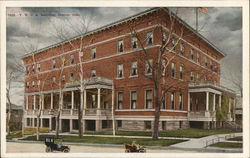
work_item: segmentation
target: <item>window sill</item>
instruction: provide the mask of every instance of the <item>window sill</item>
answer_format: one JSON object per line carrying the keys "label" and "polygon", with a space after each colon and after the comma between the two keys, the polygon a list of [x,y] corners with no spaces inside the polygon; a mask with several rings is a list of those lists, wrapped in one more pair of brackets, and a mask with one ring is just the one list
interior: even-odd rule
{"label": "window sill", "polygon": [[139,76],[137,75],[133,75],[135,76],[129,76],[129,78],[135,78]]}
{"label": "window sill", "polygon": [[125,77],[117,77],[114,79],[119,80],[125,79]]}

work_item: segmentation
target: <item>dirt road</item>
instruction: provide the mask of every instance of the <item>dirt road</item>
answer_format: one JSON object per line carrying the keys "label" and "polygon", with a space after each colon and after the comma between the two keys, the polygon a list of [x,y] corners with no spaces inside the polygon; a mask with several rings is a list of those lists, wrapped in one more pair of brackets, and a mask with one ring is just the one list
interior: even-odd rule
{"label": "dirt road", "polygon": [[[34,143],[23,143],[11,142],[7,142],[7,152],[10,153],[20,153],[24,152],[39,153],[44,153],[45,151],[45,146],[44,144]],[[120,147],[102,146],[94,146],[76,145],[69,145],[70,147],[70,153],[77,153],[81,152],[86,153],[86,152],[103,153],[124,153],[124,147]],[[147,153],[153,153],[172,152],[198,152],[196,151],[185,151],[181,150],[163,149],[147,149]]]}

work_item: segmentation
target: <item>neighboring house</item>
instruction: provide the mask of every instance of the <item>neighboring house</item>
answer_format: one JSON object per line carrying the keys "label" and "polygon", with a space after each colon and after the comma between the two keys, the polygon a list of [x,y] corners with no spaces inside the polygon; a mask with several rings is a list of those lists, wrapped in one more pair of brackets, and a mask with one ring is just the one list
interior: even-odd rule
{"label": "neighboring house", "polygon": [[[147,40],[145,49],[152,52],[152,62],[156,59],[153,53],[158,50],[168,32],[168,23],[167,16],[169,12],[167,8],[153,8],[105,26],[82,35],[85,42],[91,39],[90,44],[85,45],[85,54],[81,56],[82,64],[86,73],[82,74],[86,81],[84,86],[83,101],[83,113],[82,122],[84,131],[95,131],[110,130],[112,127],[112,104],[115,108],[115,124],[117,130],[151,130],[154,119],[153,82],[141,74],[146,73],[151,76],[151,71],[147,65],[146,61],[138,58],[138,53],[142,51],[128,27],[131,23],[137,23],[136,30],[140,36]],[[165,130],[194,127],[201,128],[211,128],[215,127],[216,115],[215,116],[216,109],[222,105],[222,96],[229,96],[227,120],[232,120],[231,114],[232,110],[235,105],[233,91],[220,86],[220,61],[225,55],[205,38],[176,16],[180,23],[176,26],[183,26],[185,30],[189,32],[189,36],[182,37],[178,45],[173,51],[173,53],[180,52],[165,70],[171,72],[171,76],[166,78],[167,83],[182,82],[168,91],[162,104],[160,122],[160,130]],[[26,81],[25,96],[26,103],[24,116],[25,120],[25,127],[32,127],[36,126],[36,115],[38,107],[42,107],[41,122],[41,126],[55,130],[56,120],[54,115],[50,115],[50,111],[59,108],[59,87],[52,83],[62,80],[64,85],[63,94],[63,105],[60,118],[60,123],[59,128],[61,132],[66,132],[78,130],[78,108],[80,105],[80,86],[78,72],[75,70],[79,69],[79,54],[78,49],[74,50],[68,42],[62,42],[25,55],[22,60],[26,69],[25,83]],[[64,69],[62,77],[59,76],[61,62],[65,62]],[[41,97],[38,89],[45,82]],[[80,36],[72,39],[73,43],[79,41]],[[67,50],[62,53],[60,48],[63,45]],[[46,75],[49,76],[47,81],[43,81]],[[42,99],[42,105],[39,105],[39,99]],[[38,74],[39,80],[34,77]],[[36,62],[33,59],[33,54]]]}
{"label": "neighboring house", "polygon": [[[12,104],[11,107],[11,112],[9,126],[10,124],[10,131],[14,131],[21,130],[22,128],[22,124],[23,112],[23,108],[22,106],[18,106],[14,104]],[[7,102],[6,106],[7,105],[6,109],[8,113],[9,109],[9,105]],[[7,124],[7,119],[6,122]]]}
{"label": "neighboring house", "polygon": [[236,97],[236,101],[235,114],[235,121],[240,124],[242,124],[242,111],[243,113],[242,106],[243,108],[242,103],[242,98],[239,93],[238,95],[237,93]]}

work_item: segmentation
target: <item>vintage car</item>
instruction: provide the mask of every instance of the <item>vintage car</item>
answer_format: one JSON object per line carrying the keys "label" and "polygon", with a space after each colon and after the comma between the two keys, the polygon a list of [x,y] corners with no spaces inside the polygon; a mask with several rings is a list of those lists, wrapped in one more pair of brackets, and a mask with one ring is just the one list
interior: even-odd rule
{"label": "vintage car", "polygon": [[47,152],[59,151],[67,153],[71,150],[70,149],[69,147],[62,144],[62,138],[48,137],[46,137],[45,140],[46,149],[44,150]]}
{"label": "vintage car", "polygon": [[137,145],[135,141],[133,141],[131,145],[129,144],[125,144],[125,151],[126,153],[131,152],[139,152],[143,153],[146,152],[146,151],[145,147],[138,144]]}

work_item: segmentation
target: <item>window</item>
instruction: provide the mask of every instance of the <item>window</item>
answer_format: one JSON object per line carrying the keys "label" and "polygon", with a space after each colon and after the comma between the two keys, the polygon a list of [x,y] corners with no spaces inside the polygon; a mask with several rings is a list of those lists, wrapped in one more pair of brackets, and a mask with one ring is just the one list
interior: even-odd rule
{"label": "window", "polygon": [[196,80],[199,81],[200,81],[200,73],[197,72],[196,76]]}
{"label": "window", "polygon": [[[145,69],[146,73],[147,74],[152,74],[152,72],[153,60],[151,59],[147,61],[146,62],[146,66],[145,64],[146,71]],[[149,64],[150,64],[150,65],[149,66]]]}
{"label": "window", "polygon": [[194,60],[194,52],[192,48],[190,52],[191,56],[191,60],[195,61]]}
{"label": "window", "polygon": [[96,48],[92,48],[91,51],[91,59],[95,59],[96,57]]}
{"label": "window", "polygon": [[117,120],[117,127],[121,128],[122,126],[122,120]]}
{"label": "window", "polygon": [[117,78],[122,78],[123,76],[123,64],[118,64],[117,67]]}
{"label": "window", "polygon": [[55,69],[56,67],[56,61],[54,60],[52,60],[52,69]]}
{"label": "window", "polygon": [[153,44],[153,33],[152,32],[148,32],[147,35],[147,44],[149,45]]}
{"label": "window", "polygon": [[37,64],[37,71],[40,72],[40,64]]}
{"label": "window", "polygon": [[131,68],[131,76],[136,76],[137,74],[137,62],[135,60],[133,63],[132,61]]}
{"label": "window", "polygon": [[167,40],[167,36],[165,32],[163,34],[162,40],[163,44],[165,44]]}
{"label": "window", "polygon": [[131,91],[131,109],[136,109],[137,103],[137,92],[135,91]]}
{"label": "window", "polygon": [[145,126],[146,131],[147,130],[151,129],[151,121],[146,121],[144,122]]}
{"label": "window", "polygon": [[194,73],[192,71],[190,74],[190,80],[193,81],[194,81]]}
{"label": "window", "polygon": [[65,81],[65,75],[62,75],[62,81]]}
{"label": "window", "polygon": [[73,53],[70,57],[70,64],[74,64],[74,56]]}
{"label": "window", "polygon": [[175,77],[175,64],[173,62],[171,65],[171,77],[175,78],[173,77]]}
{"label": "window", "polygon": [[179,98],[179,109],[182,110],[183,106],[183,95],[184,94],[180,93]]}
{"label": "window", "polygon": [[26,88],[29,88],[29,82],[26,82]]}
{"label": "window", "polygon": [[166,121],[162,121],[162,130],[166,130]]}
{"label": "window", "polygon": [[35,72],[35,67],[33,63],[32,66],[32,72]]}
{"label": "window", "polygon": [[182,65],[180,65],[180,70],[179,68],[180,73],[180,77],[179,75],[180,80],[183,80],[183,72],[184,66]]}
{"label": "window", "polygon": [[197,63],[201,64],[200,63],[200,55],[201,54],[197,53]]}
{"label": "window", "polygon": [[91,73],[91,77],[96,77],[96,70],[92,70]]}
{"label": "window", "polygon": [[213,63],[211,59],[210,62],[210,69],[213,70]]}
{"label": "window", "polygon": [[204,59],[205,61],[205,66],[208,67],[208,63],[206,55]]}
{"label": "window", "polygon": [[35,81],[32,81],[32,87],[36,86],[35,85]]}
{"label": "window", "polygon": [[61,58],[62,62],[62,66],[65,66],[65,57],[63,57]]}
{"label": "window", "polygon": [[37,86],[40,86],[40,80],[37,81]]}
{"label": "window", "polygon": [[171,94],[171,109],[174,109],[175,107],[175,93],[173,91]]}
{"label": "window", "polygon": [[164,95],[161,103],[161,107],[162,109],[166,109],[166,99],[165,94],[162,95]]}
{"label": "window", "polygon": [[182,41],[180,44],[180,54],[183,55],[184,55],[184,43]]}
{"label": "window", "polygon": [[122,92],[118,92],[118,109],[122,109],[123,103],[123,93]]}
{"label": "window", "polygon": [[175,50],[176,48],[176,44],[175,46],[176,43],[175,38],[171,38],[171,44],[172,48],[171,49]]}
{"label": "window", "polygon": [[70,72],[70,80],[73,81],[74,79],[74,73],[72,72]]}
{"label": "window", "polygon": [[121,40],[119,41],[118,42],[118,52],[123,52],[123,41]]}
{"label": "window", "polygon": [[29,74],[29,67],[27,65],[26,70],[26,74]]}
{"label": "window", "polygon": [[56,81],[56,77],[52,77],[52,81],[55,82]]}
{"label": "window", "polygon": [[132,37],[132,48],[134,48],[134,49],[138,47],[137,40],[137,38],[136,37]]}
{"label": "window", "polygon": [[146,89],[146,109],[151,109],[152,107],[152,89],[148,89],[147,91]]}
{"label": "window", "polygon": [[167,65],[166,67],[166,61],[164,60],[162,60],[162,76],[165,76],[166,70]]}

